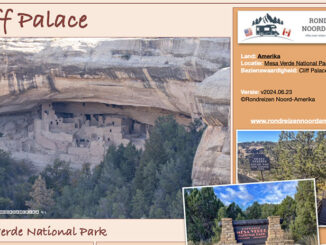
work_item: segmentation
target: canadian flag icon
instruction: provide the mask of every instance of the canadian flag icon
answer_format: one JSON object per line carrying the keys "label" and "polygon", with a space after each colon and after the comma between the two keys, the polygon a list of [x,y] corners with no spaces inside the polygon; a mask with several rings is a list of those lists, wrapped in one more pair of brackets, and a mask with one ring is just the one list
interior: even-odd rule
{"label": "canadian flag icon", "polygon": [[282,35],[285,36],[289,37],[291,33],[291,29],[287,29],[285,28],[284,27]]}

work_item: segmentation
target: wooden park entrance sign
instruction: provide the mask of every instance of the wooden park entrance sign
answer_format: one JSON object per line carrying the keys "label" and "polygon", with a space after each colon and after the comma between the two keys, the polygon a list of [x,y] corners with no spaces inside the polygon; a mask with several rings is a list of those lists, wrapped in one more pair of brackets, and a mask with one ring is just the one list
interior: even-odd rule
{"label": "wooden park entrance sign", "polygon": [[234,221],[230,218],[223,218],[221,223],[222,229],[220,240],[218,245],[250,245],[254,244],[258,245],[262,244],[271,245],[293,245],[295,241],[291,240],[287,240],[284,235],[284,232],[281,228],[281,221],[279,216],[272,216],[267,219],[245,220],[238,221]]}

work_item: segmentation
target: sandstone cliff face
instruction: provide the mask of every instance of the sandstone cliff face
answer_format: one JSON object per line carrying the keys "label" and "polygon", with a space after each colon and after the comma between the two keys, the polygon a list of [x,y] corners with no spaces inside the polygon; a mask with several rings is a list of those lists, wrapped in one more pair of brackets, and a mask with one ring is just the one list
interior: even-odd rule
{"label": "sandstone cliff face", "polygon": [[36,137],[33,129],[21,130],[34,124],[33,119],[37,113],[34,109],[45,103],[67,103],[73,109],[72,103],[86,103],[100,114],[107,113],[129,118],[141,124],[151,126],[159,115],[173,114],[179,122],[186,125],[195,118],[200,118],[208,125],[196,154],[193,171],[193,184],[230,183],[229,122],[230,94],[230,70],[228,69],[230,60],[230,44],[228,39],[220,38],[173,38],[133,39],[0,39],[0,126],[6,133],[6,142],[11,139],[13,148],[0,141],[0,147],[11,151],[13,156],[20,159],[25,158],[33,161],[38,156],[38,166],[52,160],[61,146],[56,146],[54,151],[43,149],[41,145],[30,144],[18,146],[14,143],[22,140],[33,141]]}
{"label": "sandstone cliff face", "polygon": [[208,77],[198,84],[194,97],[198,110],[204,121],[208,126],[204,132],[195,156],[192,175],[193,185],[205,185],[230,183],[231,166],[230,153],[230,73],[230,69],[223,69]]}

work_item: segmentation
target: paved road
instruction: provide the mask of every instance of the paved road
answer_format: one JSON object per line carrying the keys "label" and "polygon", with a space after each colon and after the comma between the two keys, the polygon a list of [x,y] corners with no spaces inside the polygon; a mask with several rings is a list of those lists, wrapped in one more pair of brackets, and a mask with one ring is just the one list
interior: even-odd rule
{"label": "paved road", "polygon": [[252,178],[245,175],[239,173],[238,175],[238,179],[239,183],[245,183],[258,182],[258,180]]}

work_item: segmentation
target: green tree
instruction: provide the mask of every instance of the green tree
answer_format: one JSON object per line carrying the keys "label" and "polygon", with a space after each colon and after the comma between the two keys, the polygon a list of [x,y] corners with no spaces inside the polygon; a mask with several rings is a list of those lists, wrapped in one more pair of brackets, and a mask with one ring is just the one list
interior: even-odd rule
{"label": "green tree", "polygon": [[221,225],[220,221],[221,223],[222,218],[226,218],[228,217],[227,212],[227,207],[223,206],[218,210],[218,215],[216,219],[214,220],[213,233],[212,241],[215,243],[218,243],[220,241],[220,237],[222,229]]}
{"label": "green tree", "polygon": [[299,131],[298,133],[290,132],[281,132],[278,142],[273,153],[274,171],[274,179],[284,180],[287,179],[296,179],[315,178],[316,180],[317,191],[319,196],[322,196],[323,191],[326,191],[325,178],[326,180],[326,132],[322,131],[314,132],[316,131]]}
{"label": "green tree", "polygon": [[[100,199],[96,214],[97,217],[116,218],[124,217],[125,218],[131,217],[131,211],[132,207],[131,203],[133,196],[133,192],[132,181],[135,175],[135,171],[138,166],[141,152],[137,150],[133,145],[129,144],[126,147],[122,145],[115,147],[114,145],[110,146],[104,159],[100,166],[93,172],[97,179],[93,178],[96,185],[95,187],[97,195],[97,199]],[[131,164],[130,168],[128,170],[128,164]],[[105,209],[107,213],[103,213]]]}
{"label": "green tree", "polygon": [[10,154],[0,149],[0,203],[1,209],[15,209],[22,210],[27,208],[25,202],[30,198],[29,193],[31,189],[32,184],[28,180],[29,176],[33,173],[31,166],[23,162],[16,161],[11,158]]}
{"label": "green tree", "polygon": [[[176,217],[182,217],[184,216],[183,203],[183,198],[181,188],[175,195],[175,196],[171,203],[168,207],[168,209],[169,217],[172,219]],[[159,217],[161,216],[157,216],[155,217]]]}
{"label": "green tree", "polygon": [[281,132],[275,154],[278,162],[277,171],[275,178],[285,180],[283,179],[316,178],[317,184],[324,181],[326,177],[326,141],[325,137],[326,133],[321,131],[317,133],[313,131],[300,131],[296,134],[293,132]]}
{"label": "green tree", "polygon": [[249,219],[260,219],[262,215],[262,211],[261,206],[256,200],[253,204],[246,209],[246,217]]}
{"label": "green tree", "polygon": [[128,187],[124,187],[120,188],[116,187],[115,189],[111,190],[108,193],[106,197],[100,199],[100,202],[96,210],[97,212],[95,217],[104,218],[102,217],[109,218],[130,218],[130,194],[129,189]]}
{"label": "green tree", "polygon": [[297,188],[297,193],[295,194],[296,210],[296,217],[294,221],[290,226],[290,229],[295,239],[298,240],[305,236],[307,236],[315,234],[317,228],[316,221],[315,197],[314,194],[314,185],[313,181],[299,181]]}
{"label": "green tree", "polygon": [[100,197],[98,190],[95,183],[91,169],[89,164],[84,164],[80,170],[75,170],[75,172],[70,174],[69,178],[71,179],[70,184],[65,185],[60,193],[55,196],[56,205],[55,206],[52,213],[51,212],[52,217],[69,218],[85,218],[94,217],[96,213],[96,206]]}
{"label": "green tree", "polygon": [[270,216],[272,216],[276,215],[277,207],[277,205],[273,204],[262,204],[261,207],[261,219],[266,219]]}
{"label": "green tree", "polygon": [[70,179],[72,175],[72,171],[69,164],[63,161],[57,160],[56,159],[52,165],[47,165],[45,169],[42,171],[41,175],[43,179],[45,179],[48,188],[52,189],[55,193],[56,194],[60,194],[65,186],[70,184]]}
{"label": "green tree", "polygon": [[8,198],[6,198],[0,197],[0,209],[2,210],[6,210],[11,208],[13,204],[12,200],[11,200]]}
{"label": "green tree", "polygon": [[227,212],[227,208],[226,206],[222,206],[218,211],[218,220],[221,220],[222,218],[226,218],[228,217]]}
{"label": "green tree", "polygon": [[289,196],[288,196],[277,206],[276,215],[278,215],[283,219],[282,228],[284,229],[288,229],[293,220],[296,218],[296,203],[294,199]]}
{"label": "green tree", "polygon": [[136,194],[133,196],[132,203],[132,212],[131,214],[133,218],[141,218],[143,217],[145,212],[144,208],[145,202],[145,198],[143,192],[140,190],[136,190]]}
{"label": "green tree", "polygon": [[[151,208],[152,210],[150,217],[158,217],[153,211],[156,209],[160,209],[161,214],[161,218],[183,218],[183,211],[182,196],[180,192],[183,186],[191,185],[191,174],[186,170],[191,169],[188,162],[184,160],[178,158],[175,160],[170,160],[163,166],[161,171],[157,175],[157,180],[158,182],[154,197],[153,203]],[[177,201],[179,201],[178,205],[174,205],[175,211],[170,208],[171,204]]]}
{"label": "green tree", "polygon": [[243,217],[246,215],[244,215],[242,210],[236,203],[232,202],[227,208],[226,213],[227,213],[227,217],[232,218],[234,220],[236,220],[239,215],[239,217]]}
{"label": "green tree", "polygon": [[200,190],[194,189],[189,191],[185,191],[186,220],[187,228],[187,236],[190,241],[196,242],[210,240],[214,234],[213,228],[216,227],[215,220],[217,217],[219,209],[224,206],[222,202],[218,199],[214,193],[213,188],[209,187],[205,187]]}
{"label": "green tree", "polygon": [[[146,141],[145,148],[140,160],[140,164],[136,171],[134,181],[134,189],[142,190],[145,199],[144,206],[145,216],[153,218],[183,218],[181,197],[177,193],[182,187],[191,185],[191,174],[193,161],[197,147],[199,143],[202,132],[202,130],[198,130],[199,124],[196,122],[190,125],[188,130],[183,126],[179,125],[172,116],[158,118],[150,133],[149,139]],[[178,209],[173,211],[170,207],[171,203]],[[178,207],[175,202],[180,202]]]}

